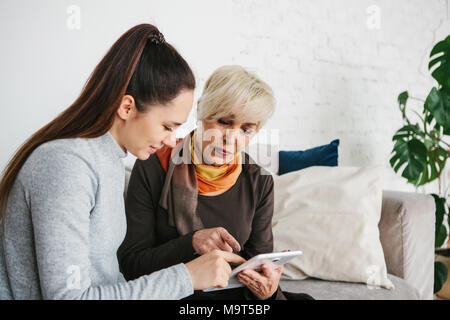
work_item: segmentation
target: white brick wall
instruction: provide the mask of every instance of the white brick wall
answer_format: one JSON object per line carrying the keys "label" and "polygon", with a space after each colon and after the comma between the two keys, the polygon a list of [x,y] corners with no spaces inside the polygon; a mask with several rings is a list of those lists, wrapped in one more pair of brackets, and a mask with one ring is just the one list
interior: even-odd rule
{"label": "white brick wall", "polygon": [[[395,131],[402,126],[401,117],[396,100],[399,93],[404,90],[409,90],[410,94],[424,99],[434,83],[427,69],[429,52],[434,44],[450,33],[448,1],[398,0],[394,1],[328,0],[309,1],[305,0],[234,0],[232,8],[233,18],[231,22],[236,39],[236,46],[232,62],[244,65],[255,71],[273,87],[278,101],[276,114],[268,124],[268,128],[280,128],[280,149],[301,149],[325,144],[336,138],[341,139],[339,165],[360,166],[382,165],[386,166],[385,187],[390,189],[415,190],[391,170],[388,162],[393,145],[391,139]],[[428,192],[437,192],[435,184],[426,187]],[[373,8],[379,12],[379,29],[376,24],[377,20]]]}
{"label": "white brick wall", "polygon": [[[1,0],[0,5],[0,41],[2,45],[2,58],[0,62],[0,90],[2,97],[0,124],[0,170],[4,167],[15,150],[34,132],[53,118],[75,100],[92,69],[115,40],[128,28],[139,23],[148,22],[156,24],[192,66],[198,81],[196,97],[200,95],[204,82],[214,69],[221,65],[234,63],[243,65],[256,72],[274,88],[278,104],[275,115],[267,125],[267,129],[280,129],[280,149],[303,149],[327,143],[336,138],[341,140],[339,164],[353,166],[385,165],[386,169],[385,187],[390,189],[415,190],[393,172],[388,163],[392,146],[391,137],[402,124],[396,100],[400,91],[407,90],[416,97],[424,99],[434,83],[427,70],[428,55],[433,45],[450,33],[449,5],[447,0],[201,0],[151,0],[126,2],[119,0]],[[78,6],[81,12],[80,29],[72,30],[67,29],[67,8],[70,4]],[[188,124],[180,131],[180,136],[194,126],[194,111]],[[427,191],[436,192],[431,185]]]}

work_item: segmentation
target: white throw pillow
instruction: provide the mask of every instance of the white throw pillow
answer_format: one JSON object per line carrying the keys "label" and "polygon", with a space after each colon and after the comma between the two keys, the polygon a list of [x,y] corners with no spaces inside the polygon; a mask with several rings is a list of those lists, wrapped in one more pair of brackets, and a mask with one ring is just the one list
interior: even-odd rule
{"label": "white throw pillow", "polygon": [[285,265],[282,279],[304,279],[309,276],[326,280],[367,283],[369,287],[380,286],[390,290],[395,287],[387,277],[387,270],[379,235],[378,224],[381,216],[383,167],[362,168],[358,167],[337,167],[315,166],[279,176],[274,175],[275,206],[273,220],[274,251],[291,250],[302,250],[304,254]]}

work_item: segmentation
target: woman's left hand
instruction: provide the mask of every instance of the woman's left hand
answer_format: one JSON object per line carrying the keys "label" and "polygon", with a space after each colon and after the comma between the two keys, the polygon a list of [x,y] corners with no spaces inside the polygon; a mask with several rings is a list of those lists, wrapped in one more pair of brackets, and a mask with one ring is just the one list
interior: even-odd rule
{"label": "woman's left hand", "polygon": [[279,282],[283,268],[283,266],[278,267],[273,269],[269,263],[264,263],[261,267],[263,273],[259,273],[254,270],[250,269],[246,269],[242,271],[237,275],[237,279],[242,283],[248,287],[250,291],[260,299],[264,299],[270,297],[274,294],[278,287]]}

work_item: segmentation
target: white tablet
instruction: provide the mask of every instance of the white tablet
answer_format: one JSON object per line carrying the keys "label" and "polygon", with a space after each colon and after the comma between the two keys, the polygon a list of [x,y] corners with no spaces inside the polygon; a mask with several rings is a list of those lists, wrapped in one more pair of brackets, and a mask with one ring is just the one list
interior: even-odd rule
{"label": "white tablet", "polygon": [[302,254],[302,251],[288,251],[286,252],[282,252],[262,254],[255,256],[246,262],[238,266],[234,269],[230,275],[228,286],[224,288],[218,288],[214,287],[203,290],[205,292],[220,290],[235,288],[245,286],[237,280],[237,274],[245,269],[249,269],[260,270],[262,264],[268,262],[273,264],[273,268],[283,265],[292,259]]}

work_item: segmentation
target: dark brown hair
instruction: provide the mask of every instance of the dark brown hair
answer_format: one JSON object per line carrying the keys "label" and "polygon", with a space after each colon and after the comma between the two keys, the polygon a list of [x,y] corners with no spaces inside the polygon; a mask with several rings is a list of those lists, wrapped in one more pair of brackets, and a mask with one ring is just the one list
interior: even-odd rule
{"label": "dark brown hair", "polygon": [[139,112],[146,112],[151,104],[165,104],[171,101],[184,89],[195,89],[195,78],[189,66],[173,46],[167,43],[162,35],[155,26],[148,24],[141,24],[132,28],[125,33],[116,41],[93,71],[75,102],[53,120],[35,133],[21,145],[4,169],[0,183],[0,222],[4,228],[4,223],[7,201],[15,180],[21,168],[29,156],[37,147],[46,142],[57,139],[81,137],[86,138],[94,138],[103,135],[112,127],[116,112],[124,95],[132,95],[136,102],[136,106]]}

